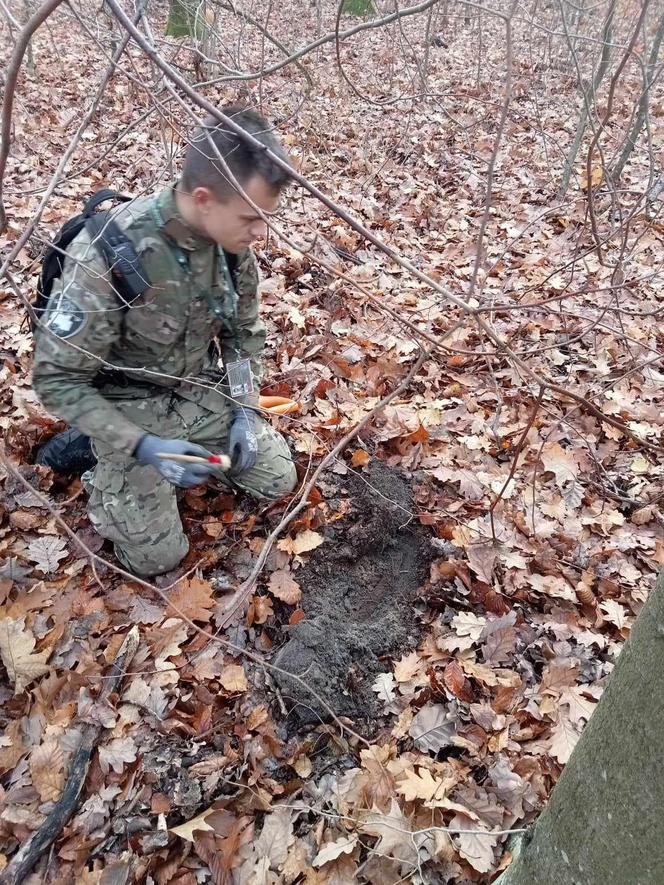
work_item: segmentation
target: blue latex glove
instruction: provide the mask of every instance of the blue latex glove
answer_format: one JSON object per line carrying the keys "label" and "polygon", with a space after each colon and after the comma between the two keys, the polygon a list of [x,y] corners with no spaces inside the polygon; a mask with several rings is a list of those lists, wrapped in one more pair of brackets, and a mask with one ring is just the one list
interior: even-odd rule
{"label": "blue latex glove", "polygon": [[233,418],[229,438],[229,452],[231,459],[230,475],[237,475],[252,468],[257,461],[258,446],[256,430],[256,417],[253,411],[247,408],[240,408],[233,411]]}
{"label": "blue latex glove", "polygon": [[173,485],[178,487],[187,488],[202,484],[215,470],[215,465],[177,462],[157,457],[157,453],[196,455],[202,457],[208,457],[212,454],[204,448],[184,440],[170,440],[147,434],[141,439],[133,455],[140,463],[153,466],[161,476]]}

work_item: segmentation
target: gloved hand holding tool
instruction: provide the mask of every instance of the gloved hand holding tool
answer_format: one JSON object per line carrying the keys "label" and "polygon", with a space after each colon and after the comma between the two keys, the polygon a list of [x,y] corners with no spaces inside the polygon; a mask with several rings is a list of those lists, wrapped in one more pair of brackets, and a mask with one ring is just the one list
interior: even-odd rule
{"label": "gloved hand holding tool", "polygon": [[[236,475],[254,466],[257,456],[256,420],[255,414],[250,408],[240,407],[234,411],[229,441],[230,456],[211,453],[203,447],[184,440],[168,440],[148,434],[142,438],[134,454],[139,463],[152,465],[160,475],[176,486],[187,488],[203,483],[206,478],[220,469]],[[260,396],[259,407],[271,414],[288,414],[299,410],[299,404],[288,398],[273,396]]]}
{"label": "gloved hand holding tool", "polygon": [[140,463],[153,466],[161,476],[175,486],[186,488],[201,484],[206,478],[220,469],[229,469],[231,460],[225,455],[214,455],[204,448],[184,440],[170,440],[147,434],[140,441],[133,455]]}

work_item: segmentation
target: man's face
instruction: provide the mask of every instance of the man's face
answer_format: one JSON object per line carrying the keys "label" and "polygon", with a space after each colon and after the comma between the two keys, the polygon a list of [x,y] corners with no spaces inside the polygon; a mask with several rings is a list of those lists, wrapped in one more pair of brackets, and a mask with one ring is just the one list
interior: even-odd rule
{"label": "man's face", "polygon": [[[200,188],[193,195],[199,211],[200,227],[207,236],[228,252],[237,254],[265,235],[266,225],[256,210],[238,193],[219,200],[206,188]],[[255,175],[244,184],[244,189],[250,200],[266,214],[275,212],[279,203],[279,192],[260,175]]]}

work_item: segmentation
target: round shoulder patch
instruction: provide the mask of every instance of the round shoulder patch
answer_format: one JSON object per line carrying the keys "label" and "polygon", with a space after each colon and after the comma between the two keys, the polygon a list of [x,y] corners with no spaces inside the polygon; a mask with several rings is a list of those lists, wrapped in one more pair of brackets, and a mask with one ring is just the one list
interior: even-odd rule
{"label": "round shoulder patch", "polygon": [[66,339],[75,335],[81,331],[87,323],[87,317],[84,311],[79,308],[75,303],[66,298],[62,298],[55,309],[46,316],[45,325],[53,334],[62,339]]}

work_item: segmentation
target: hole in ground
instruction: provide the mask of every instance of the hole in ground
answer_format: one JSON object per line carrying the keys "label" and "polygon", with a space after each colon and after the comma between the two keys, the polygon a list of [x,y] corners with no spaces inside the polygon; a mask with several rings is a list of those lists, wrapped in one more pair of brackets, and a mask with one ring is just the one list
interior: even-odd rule
{"label": "hole in ground", "polygon": [[[368,722],[380,714],[380,706],[371,687],[379,673],[389,669],[390,660],[416,648],[422,631],[415,601],[435,553],[428,532],[414,517],[410,481],[403,473],[375,460],[369,471],[359,475],[331,476],[319,487],[332,513],[345,512],[344,516],[321,529],[326,541],[309,555],[307,563],[294,575],[303,590],[302,606],[307,617],[289,629],[290,638],[273,659],[276,666],[300,676],[338,716],[346,716],[357,722]],[[299,684],[285,675],[273,673],[289,709],[289,726],[297,728],[330,718],[325,706]]]}

